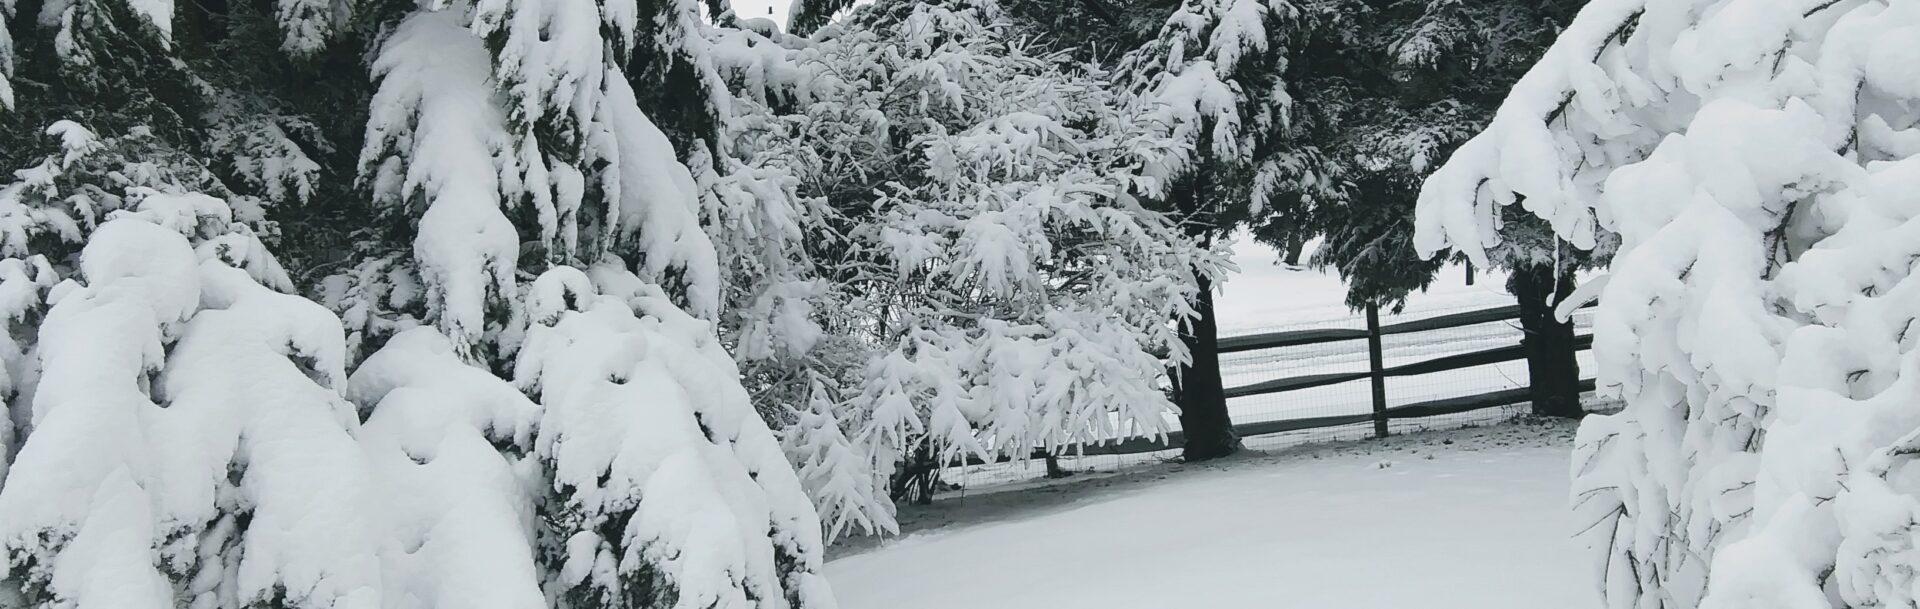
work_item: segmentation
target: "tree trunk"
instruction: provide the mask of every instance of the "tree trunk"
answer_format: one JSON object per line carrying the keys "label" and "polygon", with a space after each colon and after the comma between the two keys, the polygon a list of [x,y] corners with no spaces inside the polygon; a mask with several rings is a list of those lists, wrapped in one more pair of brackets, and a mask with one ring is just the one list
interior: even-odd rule
{"label": "tree trunk", "polygon": [[917,505],[929,505],[940,488],[941,465],[932,445],[922,438],[903,458],[896,466],[896,470],[890,481],[890,496],[895,502]]}
{"label": "tree trunk", "polygon": [[1306,242],[1305,237],[1293,237],[1287,241],[1285,253],[1285,264],[1292,267],[1297,267],[1301,265],[1301,259],[1303,255]]}
{"label": "tree trunk", "polygon": [[1044,461],[1047,479],[1063,479],[1073,474],[1065,470],[1060,464],[1058,455],[1048,452],[1044,455]]}
{"label": "tree trunk", "polygon": [[1584,415],[1580,399],[1579,376],[1573,322],[1561,323],[1554,318],[1554,308],[1574,290],[1574,278],[1570,271],[1556,276],[1554,264],[1525,266],[1514,270],[1508,279],[1508,289],[1518,300],[1523,336],[1522,342],[1528,362],[1532,410],[1535,415],[1574,418]]}
{"label": "tree trunk", "polygon": [[[1180,339],[1190,356],[1190,363],[1172,371],[1175,400],[1181,411],[1179,417],[1184,437],[1183,457],[1188,461],[1200,461],[1228,456],[1240,450],[1242,445],[1234,429],[1228,412],[1218,353],[1218,323],[1214,306],[1213,285],[1207,274],[1196,268],[1194,272],[1198,292],[1193,303],[1196,315],[1192,320],[1180,320]],[[1173,189],[1170,204],[1182,216],[1183,231],[1201,247],[1211,247],[1215,238],[1223,232],[1217,213],[1220,203],[1209,199],[1208,173],[1203,171],[1190,175],[1185,183]]]}
{"label": "tree trunk", "polygon": [[1187,461],[1199,461],[1228,456],[1238,451],[1242,445],[1234,429],[1228,412],[1217,347],[1218,336],[1211,281],[1201,275],[1198,279],[1200,291],[1194,306],[1200,315],[1182,328],[1181,339],[1191,356],[1192,364],[1176,371],[1174,382],[1177,403],[1181,409],[1180,420],[1185,439],[1183,455]]}

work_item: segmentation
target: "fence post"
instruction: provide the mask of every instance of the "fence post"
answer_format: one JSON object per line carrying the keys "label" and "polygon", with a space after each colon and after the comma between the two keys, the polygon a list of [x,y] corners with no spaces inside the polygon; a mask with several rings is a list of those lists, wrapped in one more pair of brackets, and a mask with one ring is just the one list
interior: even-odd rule
{"label": "fence post", "polygon": [[1388,436],[1388,420],[1386,414],[1387,407],[1383,358],[1382,336],[1377,305],[1369,302],[1366,307],[1366,315],[1372,395],[1374,431],[1376,438],[1384,438]]}

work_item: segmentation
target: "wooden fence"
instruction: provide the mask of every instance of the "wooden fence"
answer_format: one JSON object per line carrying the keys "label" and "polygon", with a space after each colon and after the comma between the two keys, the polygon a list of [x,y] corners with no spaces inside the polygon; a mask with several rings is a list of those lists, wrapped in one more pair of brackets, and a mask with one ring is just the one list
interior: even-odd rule
{"label": "wooden fence", "polygon": [[[1388,421],[1458,414],[1529,401],[1530,388],[1522,387],[1461,397],[1432,400],[1389,407],[1385,379],[1421,375],[1526,359],[1524,348],[1519,344],[1439,357],[1390,367],[1384,365],[1382,337],[1440,330],[1519,319],[1519,306],[1508,305],[1381,326],[1377,309],[1370,306],[1366,312],[1366,329],[1329,328],[1288,331],[1224,338],[1219,341],[1219,353],[1247,352],[1346,341],[1367,341],[1369,356],[1368,371],[1304,375],[1277,379],[1226,389],[1228,398],[1282,393],[1349,382],[1367,381],[1371,383],[1372,412],[1279,420],[1234,425],[1241,438],[1286,432],[1371,423],[1376,437],[1388,435]],[[1131,439],[1081,447],[1070,452],[1073,456],[1124,455],[1175,449],[1183,445],[1182,433],[1174,431],[1164,437]],[[1576,336],[1576,350],[1591,348],[1591,335]],[[1581,391],[1593,391],[1596,381],[1588,378],[1580,382]]]}

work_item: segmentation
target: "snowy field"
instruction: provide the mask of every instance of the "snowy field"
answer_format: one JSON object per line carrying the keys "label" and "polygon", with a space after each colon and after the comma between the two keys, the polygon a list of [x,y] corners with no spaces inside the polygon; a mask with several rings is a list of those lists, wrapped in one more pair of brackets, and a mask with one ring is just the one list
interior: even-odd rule
{"label": "snowy field", "polygon": [[1571,423],[1523,421],[1496,426],[1400,436],[1385,440],[1316,445],[1198,465],[1173,464],[1016,492],[975,495],[922,508],[902,508],[903,537],[846,550],[826,568],[844,609],[1008,609],[1221,607],[1299,609],[1583,609],[1596,606],[1583,562],[1573,544],[1566,500]]}

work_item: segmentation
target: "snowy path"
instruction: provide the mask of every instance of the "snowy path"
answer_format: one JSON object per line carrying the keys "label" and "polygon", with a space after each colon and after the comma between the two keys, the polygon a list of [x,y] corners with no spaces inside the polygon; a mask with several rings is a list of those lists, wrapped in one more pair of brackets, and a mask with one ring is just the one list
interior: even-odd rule
{"label": "snowy path", "polygon": [[1566,504],[1568,450],[1573,425],[1562,423],[1516,423],[1489,428],[1422,433],[1388,440],[1308,447],[1202,466],[1164,465],[1115,477],[955,500],[902,513],[908,527],[922,531],[828,563],[828,571],[844,609],[1023,609],[1219,607],[1294,609],[1582,609],[1594,606],[1582,559],[1572,544]]}

